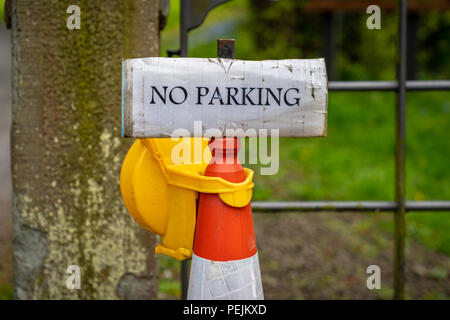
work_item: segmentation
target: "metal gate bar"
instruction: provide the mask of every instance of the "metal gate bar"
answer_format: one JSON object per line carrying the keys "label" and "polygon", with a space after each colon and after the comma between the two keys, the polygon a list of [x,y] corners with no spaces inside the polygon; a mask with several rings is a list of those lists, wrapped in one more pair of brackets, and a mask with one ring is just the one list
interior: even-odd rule
{"label": "metal gate bar", "polygon": [[[399,85],[397,81],[330,81],[328,85],[328,90],[331,91],[398,91]],[[412,81],[406,81],[406,91],[420,91],[443,90],[450,90],[450,80],[414,80]]]}

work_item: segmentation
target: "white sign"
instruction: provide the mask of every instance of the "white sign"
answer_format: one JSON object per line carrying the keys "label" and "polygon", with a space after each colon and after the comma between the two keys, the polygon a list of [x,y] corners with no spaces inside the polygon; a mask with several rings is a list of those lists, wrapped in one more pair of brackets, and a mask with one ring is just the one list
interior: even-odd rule
{"label": "white sign", "polygon": [[[254,132],[263,129],[270,133],[272,129],[278,129],[281,137],[313,137],[326,135],[327,103],[328,92],[326,70],[324,59],[248,61],[216,58],[212,59],[198,58],[144,58],[123,60],[122,101],[122,135],[128,137],[170,137],[175,129],[185,129],[193,136],[205,135],[207,129],[218,129],[223,136],[227,129],[233,129],[237,132],[243,132],[242,136],[255,135],[247,132]],[[194,121],[197,126],[201,122],[201,130],[194,130]]]}

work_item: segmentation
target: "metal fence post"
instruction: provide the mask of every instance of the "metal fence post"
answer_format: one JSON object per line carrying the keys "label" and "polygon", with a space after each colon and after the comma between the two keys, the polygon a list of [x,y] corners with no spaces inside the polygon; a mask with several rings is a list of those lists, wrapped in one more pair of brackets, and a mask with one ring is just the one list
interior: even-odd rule
{"label": "metal fence post", "polygon": [[405,156],[406,150],[405,146],[406,130],[406,76],[407,42],[406,38],[407,26],[407,0],[399,0],[398,5],[399,14],[398,17],[398,56],[397,73],[398,89],[396,97],[396,129],[395,176],[396,180],[395,187],[395,195],[397,203],[397,207],[394,216],[395,231],[394,254],[394,299],[404,299],[405,265],[405,214],[406,210],[405,203]]}
{"label": "metal fence post", "polygon": [[189,4],[186,0],[180,0],[180,56],[183,57],[187,57],[188,55],[188,24],[189,10],[191,10],[191,8]]}
{"label": "metal fence post", "polygon": [[182,261],[181,262],[181,288],[182,294],[181,299],[183,300],[187,300],[188,282],[188,260],[184,260]]}

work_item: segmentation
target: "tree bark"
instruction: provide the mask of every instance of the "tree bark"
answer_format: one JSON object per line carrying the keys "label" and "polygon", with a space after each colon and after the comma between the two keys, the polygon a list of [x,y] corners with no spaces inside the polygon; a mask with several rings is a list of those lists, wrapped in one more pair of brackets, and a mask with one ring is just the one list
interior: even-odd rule
{"label": "tree bark", "polygon": [[[155,297],[157,289],[156,264],[153,252],[155,237],[135,223],[125,208],[120,192],[119,177],[121,163],[132,141],[121,137],[121,61],[126,58],[155,56],[159,54],[158,0],[109,0],[49,1],[13,0],[12,5],[13,106],[12,141],[11,147],[12,159],[14,244],[14,275],[15,297],[19,299],[146,299]],[[66,10],[73,3],[80,7],[81,29],[69,30],[65,24],[70,15]],[[65,283],[70,276],[66,271],[70,265],[78,265],[81,271],[81,289],[68,289]]]}

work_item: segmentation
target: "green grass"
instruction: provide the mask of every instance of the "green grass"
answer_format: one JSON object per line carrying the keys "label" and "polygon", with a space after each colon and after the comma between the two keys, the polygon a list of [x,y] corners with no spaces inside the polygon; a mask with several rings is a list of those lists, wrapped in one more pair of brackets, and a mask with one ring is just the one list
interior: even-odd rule
{"label": "green grass", "polygon": [[177,299],[181,298],[181,283],[179,282],[181,269],[179,261],[173,258],[169,257],[165,255],[158,255],[159,265],[159,274],[158,291],[164,295],[164,298]]}
{"label": "green grass", "polygon": [[160,278],[158,284],[158,290],[168,296],[168,298],[175,299],[179,299],[181,296],[181,284],[179,280],[173,279]]}
{"label": "green grass", "polygon": [[[280,140],[280,170],[276,176],[256,176],[255,200],[267,200],[267,188],[271,189],[270,197],[280,200],[294,199],[313,200],[323,199],[336,200],[394,200],[394,154],[395,98],[393,93],[377,93],[330,93],[329,98],[328,123],[328,135],[324,138],[308,138],[304,139],[286,138]],[[450,123],[448,114],[450,93],[434,92],[408,95],[407,130],[407,177],[406,181],[407,199],[415,200],[450,199],[450,190],[447,183],[450,177],[448,162],[450,142],[445,135]],[[282,190],[276,189],[282,185]]]}
{"label": "green grass", "polygon": [[[394,134],[395,96],[391,93],[330,93],[329,100],[328,134],[327,138],[316,138],[300,139],[289,138],[281,139],[280,148],[280,168],[278,174],[271,176],[259,176],[259,166],[249,166],[256,170],[254,200],[394,200]],[[450,179],[450,170],[448,166],[450,143],[446,133],[449,127],[450,93],[446,92],[409,93],[407,103],[407,149],[406,188],[408,200],[427,200],[450,199],[450,189],[447,184]],[[431,248],[450,255],[450,214],[444,212],[434,213],[408,213],[407,226],[408,235],[418,239]],[[392,229],[391,223],[388,229]]]}
{"label": "green grass", "polygon": [[13,293],[13,288],[11,285],[7,284],[0,284],[0,300],[11,300],[14,298]]}
{"label": "green grass", "polygon": [[[351,95],[344,93],[334,93],[329,96],[328,133],[327,138],[282,138],[280,145],[280,165],[279,174],[272,176],[256,176],[255,200],[267,200],[268,196],[272,199],[281,200],[317,200],[321,199],[336,200],[366,199],[375,200],[392,200],[394,188],[393,181],[394,174],[393,155],[392,151],[394,147],[394,130],[393,95],[372,93]],[[262,186],[263,194],[259,193]],[[267,194],[268,188],[272,191]]]}
{"label": "green grass", "polygon": [[442,213],[425,212],[423,213],[409,213],[406,220],[407,226],[407,234],[412,237],[419,240],[427,246],[437,251],[450,255],[450,217],[448,212]]}

